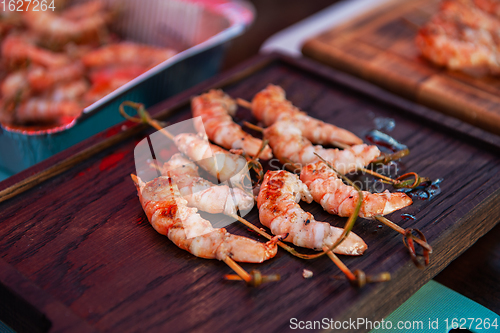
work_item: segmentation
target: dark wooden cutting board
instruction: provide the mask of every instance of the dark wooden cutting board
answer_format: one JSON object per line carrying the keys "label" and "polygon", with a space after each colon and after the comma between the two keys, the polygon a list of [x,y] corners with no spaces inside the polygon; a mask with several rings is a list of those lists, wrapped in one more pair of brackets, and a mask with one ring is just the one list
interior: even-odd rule
{"label": "dark wooden cutting board", "polygon": [[[282,85],[291,101],[312,115],[349,129],[361,137],[373,129],[377,120],[389,118],[397,124],[389,134],[410,148],[412,153],[398,164],[401,173],[411,170],[434,179],[441,178],[440,193],[428,201],[422,192],[412,206],[388,216],[404,228],[412,226],[423,230],[434,249],[430,266],[423,270],[415,268],[398,234],[369,220],[359,220],[353,230],[365,239],[369,247],[364,257],[342,258],[351,269],[362,269],[370,275],[389,270],[393,278],[391,282],[368,285],[361,290],[350,286],[346,280],[333,279],[341,273],[326,257],[311,261],[299,260],[280,250],[275,258],[262,264],[242,264],[246,270],[258,269],[265,274],[280,273],[282,281],[251,288],[239,282],[222,281],[222,276],[232,271],[222,262],[197,258],[173,245],[166,237],[157,233],[148,223],[129,175],[135,173],[134,146],[153,130],[127,122],[114,127],[1,183],[0,212],[0,315],[7,313],[17,326],[30,331],[121,331],[125,332],[152,331],[184,332],[189,331],[275,331],[288,329],[292,318],[303,321],[328,319],[341,320],[363,318],[379,320],[391,312],[498,222],[500,214],[500,139],[462,122],[404,100],[365,82],[306,59],[294,60],[277,54],[259,57],[150,109],[151,113],[171,123],[190,118],[189,98],[213,87],[221,87],[231,95],[249,100],[269,83]],[[324,213],[318,204],[303,205],[319,219],[342,226],[346,220]],[[230,232],[262,240],[242,226],[235,224],[228,227]],[[239,120],[254,120],[243,108],[237,114]],[[315,275],[306,281],[302,276],[303,269],[310,269]],[[259,226],[256,208],[247,218]],[[403,213],[416,216],[414,221],[401,218]],[[33,182],[40,177],[46,178],[43,182]]]}
{"label": "dark wooden cutting board", "polygon": [[332,28],[325,32],[306,41],[302,49],[303,54],[316,60],[370,81],[398,94],[497,134],[500,134],[500,77],[475,77],[437,67],[421,57],[419,51],[414,42],[418,27],[424,24],[438,8],[439,0],[394,0],[366,14],[356,18],[341,26]]}

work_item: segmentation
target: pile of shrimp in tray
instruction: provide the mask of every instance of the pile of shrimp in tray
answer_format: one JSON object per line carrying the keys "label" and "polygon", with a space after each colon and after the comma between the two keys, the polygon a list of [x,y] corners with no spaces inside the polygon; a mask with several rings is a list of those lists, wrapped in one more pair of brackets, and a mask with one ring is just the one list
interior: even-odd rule
{"label": "pile of shrimp in tray", "polygon": [[[403,235],[403,243],[416,267],[421,269],[428,265],[431,248],[422,232],[412,228],[403,229],[383,216],[413,204],[407,193],[428,184],[429,180],[413,172],[391,177],[374,171],[373,165],[384,165],[400,159],[409,154],[409,150],[384,133],[375,132],[377,141],[392,145],[394,149],[384,153],[375,145],[366,144],[357,136],[347,130],[308,116],[287,100],[281,87],[270,84],[254,96],[251,102],[233,98],[220,90],[213,90],[193,98],[191,102],[193,119],[168,126],[150,117],[142,104],[129,101],[122,103],[119,110],[126,119],[139,123],[146,123],[158,130],[138,144],[135,150],[136,175],[132,175],[142,207],[154,229],[167,237],[179,247],[198,257],[224,261],[237,274],[225,275],[225,279],[243,281],[252,286],[279,280],[279,274],[262,275],[257,269],[247,273],[237,262],[262,263],[274,257],[279,247],[302,260],[313,260],[326,254],[354,286],[361,287],[368,283],[390,281],[390,273],[383,272],[371,275],[360,270],[351,271],[339,256],[360,256],[369,251],[364,240],[352,230],[357,218],[374,220]],[[347,219],[343,228],[318,220],[300,206],[301,201],[316,202],[327,212]],[[237,221],[267,239],[265,244],[243,236],[231,235],[224,227]],[[359,173],[372,178],[372,184],[382,182],[393,191],[377,191],[362,190],[350,178]],[[244,121],[241,126],[233,120],[239,106],[248,109],[262,127]],[[267,228],[258,227],[243,218],[253,209],[258,210],[260,223]],[[262,139],[249,135],[247,129],[260,132]],[[269,168],[271,159],[280,164],[280,168]],[[304,268],[303,278],[311,277],[312,273]],[[135,110],[137,117],[128,114],[126,108]],[[223,219],[202,212],[225,215]]]}
{"label": "pile of shrimp in tray", "polygon": [[32,6],[28,0],[17,11],[5,11],[0,14],[1,67],[0,72],[0,121],[3,126],[27,128],[51,128],[69,123],[82,112],[82,110],[136,77],[176,54],[173,49],[154,47],[127,41],[122,41],[110,31],[110,23],[119,19],[123,10],[106,7],[102,1],[94,0],[69,6],[66,1],[56,2],[57,7],[44,10]]}

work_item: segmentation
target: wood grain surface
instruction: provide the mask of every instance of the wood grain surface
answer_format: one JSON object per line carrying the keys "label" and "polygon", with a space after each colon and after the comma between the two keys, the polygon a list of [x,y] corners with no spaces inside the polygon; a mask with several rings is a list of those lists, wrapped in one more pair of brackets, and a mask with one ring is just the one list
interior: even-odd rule
{"label": "wood grain surface", "polygon": [[[312,261],[301,261],[280,250],[275,258],[262,264],[243,264],[244,269],[281,274],[282,281],[251,289],[242,283],[222,280],[222,276],[232,271],[222,262],[197,258],[178,248],[148,224],[129,174],[135,173],[134,147],[153,130],[139,130],[128,122],[121,124],[35,166],[0,184],[0,191],[41,172],[51,165],[70,159],[84,149],[94,151],[85,160],[21,193],[0,203],[0,282],[11,299],[19,296],[22,322],[50,323],[49,331],[115,331],[131,332],[148,331],[182,332],[187,331],[267,331],[288,330],[291,318],[309,320],[363,318],[378,320],[386,316],[496,224],[500,215],[500,139],[462,122],[414,104],[367,83],[305,59],[294,60],[276,54],[256,58],[225,74],[204,83],[151,109],[164,120],[173,123],[190,118],[189,98],[213,87],[221,87],[232,96],[249,99],[269,83],[282,85],[292,102],[312,115],[346,128],[363,137],[383,119],[392,119],[396,125],[388,134],[411,148],[411,155],[397,163],[400,173],[411,170],[434,179],[441,178],[440,193],[428,201],[424,192],[415,197],[413,205],[388,216],[402,227],[416,227],[424,232],[434,249],[430,265],[422,271],[414,267],[399,235],[375,222],[360,219],[354,229],[370,246],[363,257],[342,257],[351,269],[361,269],[370,275],[389,270],[393,278],[392,282],[369,285],[360,290],[350,286],[347,281],[335,279],[341,272],[325,257]],[[326,214],[318,204],[302,205],[319,219],[342,227],[345,219]],[[263,240],[244,227],[234,223],[228,227],[229,232]],[[254,120],[247,110],[239,109],[236,120]],[[247,219],[260,226],[255,207]],[[304,268],[314,272],[313,278],[306,280],[301,276]],[[104,149],[102,143],[117,136],[123,137]],[[414,215],[415,220],[401,218],[403,213]]]}
{"label": "wood grain surface", "polygon": [[304,45],[302,51],[305,55],[336,68],[358,76],[396,93],[500,135],[500,77],[474,77],[435,66],[421,57],[414,41],[419,26],[424,24],[438,8],[439,0],[395,0],[378,8],[339,27],[334,28],[310,39]]}

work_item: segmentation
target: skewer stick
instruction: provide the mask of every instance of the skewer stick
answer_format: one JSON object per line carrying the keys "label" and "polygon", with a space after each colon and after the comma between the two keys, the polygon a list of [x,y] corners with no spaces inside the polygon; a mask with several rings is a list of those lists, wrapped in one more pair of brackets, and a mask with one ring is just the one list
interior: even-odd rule
{"label": "skewer stick", "polygon": [[[420,177],[417,173],[413,172],[407,173],[395,179],[388,177],[367,168],[362,167],[357,170],[365,172],[374,176],[382,179],[387,183],[392,184],[396,188],[414,188],[420,185],[421,183],[429,180],[429,178],[424,177]],[[403,149],[403,150],[390,154],[382,155],[378,158],[370,163],[380,163],[385,164],[393,160],[399,159],[409,154],[409,149]],[[263,132],[264,130],[262,127],[252,124],[244,120],[244,125],[247,127],[257,131]],[[351,146],[338,142],[334,142],[334,145],[344,149],[349,149]],[[403,180],[413,175],[415,177],[413,182],[410,180]],[[296,164],[291,161],[287,161],[286,163],[292,164],[295,168]]]}
{"label": "skewer stick", "polygon": [[[150,117],[149,113],[145,110],[144,104],[130,101],[123,101],[119,107],[119,111],[123,117],[127,119],[136,123],[144,123],[148,124],[156,129],[174,142],[174,136],[164,128],[160,122]],[[242,151],[236,152],[244,157],[247,161],[249,168],[254,170],[257,175],[258,181],[262,180],[263,174],[263,169],[258,159],[260,155],[264,150],[267,145],[268,140],[263,140],[262,144],[258,152],[253,158],[247,155]],[[139,117],[134,117],[127,114],[124,109],[124,106],[128,106],[136,110]],[[232,153],[237,150],[232,151],[227,153]],[[219,179],[218,173],[216,178]]]}
{"label": "skewer stick", "polygon": [[[335,254],[331,251],[327,254],[333,262],[337,265],[346,276],[352,284],[362,288],[367,282],[381,282],[390,280],[390,273],[386,272],[379,274],[376,278],[368,277],[366,275],[363,271],[359,270],[355,271],[354,275],[340,260]],[[318,157],[330,168],[338,174],[341,178],[355,189],[358,193],[358,200],[355,209],[354,213],[350,216],[346,225],[344,228],[344,233],[346,238],[353,225],[359,213],[363,200],[363,194],[360,188],[356,185],[349,179],[339,172],[328,162],[318,154],[313,153]]]}
{"label": "skewer stick", "polygon": [[[431,180],[426,177],[420,177],[416,172],[410,172],[400,176],[398,178],[394,179],[391,178],[366,168],[360,168],[361,171],[382,179],[382,183],[391,184],[396,188],[407,188],[412,189],[418,187],[421,183]],[[405,180],[407,178],[411,176],[415,178],[411,179]]]}
{"label": "skewer stick", "polygon": [[[429,264],[429,254],[432,253],[432,247],[428,244],[424,235],[420,230],[416,229],[409,228],[405,230],[386,218],[380,215],[373,217],[377,220],[390,227],[394,230],[400,233],[404,236],[403,240],[405,245],[408,249],[413,262],[418,268],[422,268]],[[349,179],[335,170],[328,162],[316,153],[315,153],[321,160],[340,175],[344,181],[348,182],[351,186],[355,188],[361,196],[361,192],[359,188]],[[418,260],[415,249],[413,243],[414,241],[423,247],[424,266]],[[417,232],[420,238],[415,237],[412,233],[413,231]],[[414,181],[417,182],[418,178]]]}
{"label": "skewer stick", "polygon": [[[223,260],[239,277],[247,283],[249,283],[252,281],[252,277],[239,265],[232,259],[228,256],[226,256]],[[228,279],[231,280],[231,278]]]}
{"label": "skewer stick", "polygon": [[[325,246],[321,255],[326,254],[332,261],[345,275],[348,280],[354,285],[358,287],[363,287],[368,282],[383,282],[388,281],[392,278],[389,273],[385,272],[374,277],[366,276],[362,270],[358,270],[352,273],[346,265],[330,250]],[[271,240],[273,237],[261,229],[244,219],[234,214],[229,215],[269,240]],[[299,253],[292,247],[278,240],[277,244],[282,248],[291,254],[302,259],[314,259],[307,255]],[[225,277],[234,280],[239,280],[243,278],[233,275]]]}
{"label": "skewer stick", "polygon": [[259,270],[252,270],[249,274],[238,264],[232,259],[227,255],[223,260],[230,268],[237,273],[237,275],[231,274],[224,275],[224,279],[232,281],[245,281],[248,285],[256,287],[263,283],[279,281],[280,279],[280,274],[274,274],[265,276],[261,274]]}
{"label": "skewer stick", "polygon": [[[433,251],[431,246],[428,244],[424,235],[420,230],[411,228],[404,229],[399,226],[381,215],[373,217],[378,221],[391,228],[399,233],[403,235],[403,242],[410,252],[411,257],[413,262],[418,268],[422,268],[428,265],[430,260],[429,255]],[[424,265],[418,260],[413,242],[415,242],[422,247],[423,251]],[[414,236],[412,232],[418,233],[418,237]]]}
{"label": "skewer stick", "polygon": [[[125,101],[119,106],[119,110],[123,117],[131,121],[138,123],[146,123],[158,130],[170,139],[174,141],[174,136],[166,130],[163,127],[159,122],[151,118],[149,114],[145,109],[143,104],[129,101]],[[267,276],[263,276],[258,270],[254,270],[249,274],[238,264],[227,255],[223,260],[237,275],[225,275],[225,279],[230,280],[244,280],[248,285],[257,286],[266,282],[277,281],[281,280],[279,274],[274,274]],[[124,106],[129,106],[137,110],[137,112],[140,118],[130,116],[124,111]],[[151,165],[161,172],[161,168],[155,163]],[[237,217],[235,214],[233,217]]]}
{"label": "skewer stick", "polygon": [[[132,121],[136,123],[146,123],[150,125],[161,132],[170,139],[174,141],[174,137],[171,133],[164,129],[162,125],[156,120],[150,117],[149,113],[145,110],[144,104],[130,101],[125,101],[119,105],[119,110],[122,116],[128,120]],[[134,108],[139,116],[139,118],[128,115],[124,110],[124,106],[128,106]]]}
{"label": "skewer stick", "polygon": [[248,109],[252,109],[252,103],[243,99],[239,98],[236,99],[238,105],[242,106],[243,107]]}
{"label": "skewer stick", "polygon": [[327,253],[330,258],[341,270],[352,284],[356,286],[361,288],[367,283],[385,282],[391,280],[391,276],[389,272],[385,272],[378,274],[374,276],[366,276],[362,270],[357,270],[353,272],[331,251]]}
{"label": "skewer stick", "polygon": [[[332,250],[338,246],[348,235],[358,215],[362,200],[362,193],[360,192],[359,200],[354,213],[349,219],[345,226],[343,234],[339,238],[330,248],[324,247],[323,252],[314,255],[302,254],[298,252],[292,247],[280,241],[276,243],[288,252],[297,257],[308,260],[318,258],[326,253],[332,260],[344,273],[348,272],[349,275],[346,275],[351,282],[356,281],[356,277],[348,269],[337,256],[333,254]],[[129,101],[125,101],[120,105],[119,110],[123,117],[131,121],[138,123],[147,123],[156,129],[160,131],[169,138],[173,140],[173,135],[167,131],[163,129],[159,122],[151,118],[145,109],[143,104]],[[225,275],[225,279],[230,280],[242,280],[251,285],[257,286],[264,282],[273,281],[278,281],[280,277],[277,275],[262,276],[259,271],[254,270],[249,274],[231,258],[227,256],[222,260],[238,274],[236,275]],[[269,240],[274,237],[244,219],[235,214],[228,215],[237,220]],[[136,110],[140,118],[130,116],[124,111],[124,106],[130,106]],[[256,159],[267,143],[264,140],[262,146]],[[161,171],[158,165],[155,164],[152,166]],[[255,126],[257,130],[262,130],[262,128]],[[356,284],[362,286],[361,282]]]}
{"label": "skewer stick", "polygon": [[[244,121],[243,124],[250,129],[258,131],[262,133],[264,130],[265,129],[261,127],[250,123],[246,121]],[[336,141],[331,141],[330,143],[333,145],[343,149],[347,149],[351,147],[352,146]]]}

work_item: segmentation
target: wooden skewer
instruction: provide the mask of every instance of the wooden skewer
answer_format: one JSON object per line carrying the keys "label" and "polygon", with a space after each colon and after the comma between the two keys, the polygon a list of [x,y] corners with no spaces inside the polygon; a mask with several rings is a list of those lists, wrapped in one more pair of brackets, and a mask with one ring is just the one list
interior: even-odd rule
{"label": "wooden skewer", "polygon": [[[336,255],[326,247],[322,247],[324,252],[332,261],[346,276],[349,281],[357,286],[361,287],[367,282],[359,282],[358,279]],[[267,233],[246,220],[234,214],[228,216],[230,216],[234,218],[243,224],[269,240],[273,237]],[[306,255],[300,254],[292,247],[278,240],[277,244],[282,248],[293,255],[303,259],[314,259]],[[390,280],[390,275],[383,278],[373,279],[373,281],[381,282]]]}
{"label": "wooden skewer", "polygon": [[[391,228],[399,233],[404,236],[406,235],[406,230],[396,224],[383,216],[379,215],[374,217],[376,220]],[[413,240],[425,249],[431,253],[433,252],[432,248],[427,242],[423,240],[418,238],[414,238]]]}
{"label": "wooden skewer", "polygon": [[[161,132],[169,138],[173,140],[173,135],[167,131],[155,120],[149,117],[142,104],[131,102],[123,102],[120,106],[120,113],[126,118],[135,122],[146,122]],[[262,276],[258,271],[254,270],[251,275],[247,272],[233,260],[227,256],[222,260],[238,274],[236,275],[225,275],[225,279],[230,280],[242,280],[251,285],[257,286],[265,282],[272,281],[276,281],[280,279],[279,275]],[[323,253],[314,255],[307,255],[299,253],[292,247],[278,240],[277,244],[291,254],[303,259],[311,259],[316,258],[325,253],[332,261],[347,277],[352,282],[358,280],[347,267],[332,251],[325,247]],[[233,218],[269,240],[274,238],[267,233],[246,220],[235,214],[227,215]],[[131,106],[136,109],[141,119],[129,116],[124,110],[123,105]],[[242,103],[251,106],[251,103],[238,98],[238,104]],[[245,122],[246,126],[254,126],[256,130],[264,131],[262,128]],[[161,171],[158,166],[154,163],[155,168]]]}
{"label": "wooden skewer", "polygon": [[[252,281],[252,277],[239,265],[232,259],[228,256],[226,256],[223,260],[239,277],[239,278],[243,280],[247,283],[249,283]],[[228,280],[234,280],[234,278],[228,278]]]}
{"label": "wooden skewer", "polygon": [[[398,185],[403,183],[401,181],[390,178],[367,168],[363,167],[357,169],[382,179],[394,185]],[[375,162],[387,162],[394,159],[398,159],[406,155],[410,152],[407,149],[402,151],[389,155],[382,156],[381,158],[374,161]],[[252,124],[244,120],[244,125],[249,128],[261,132],[265,131],[262,127]],[[410,173],[416,175],[415,181],[411,187],[415,187],[423,181],[429,180],[426,178],[421,178],[415,173]],[[337,146],[343,149],[348,149],[352,146],[342,143],[338,142],[332,142],[332,144]],[[291,161],[286,162],[293,165],[297,170],[296,164]],[[398,178],[406,176],[404,175]]]}
{"label": "wooden skewer", "polygon": [[243,99],[239,98],[236,99],[238,105],[239,105],[245,108],[250,109],[252,108],[252,103]]}

